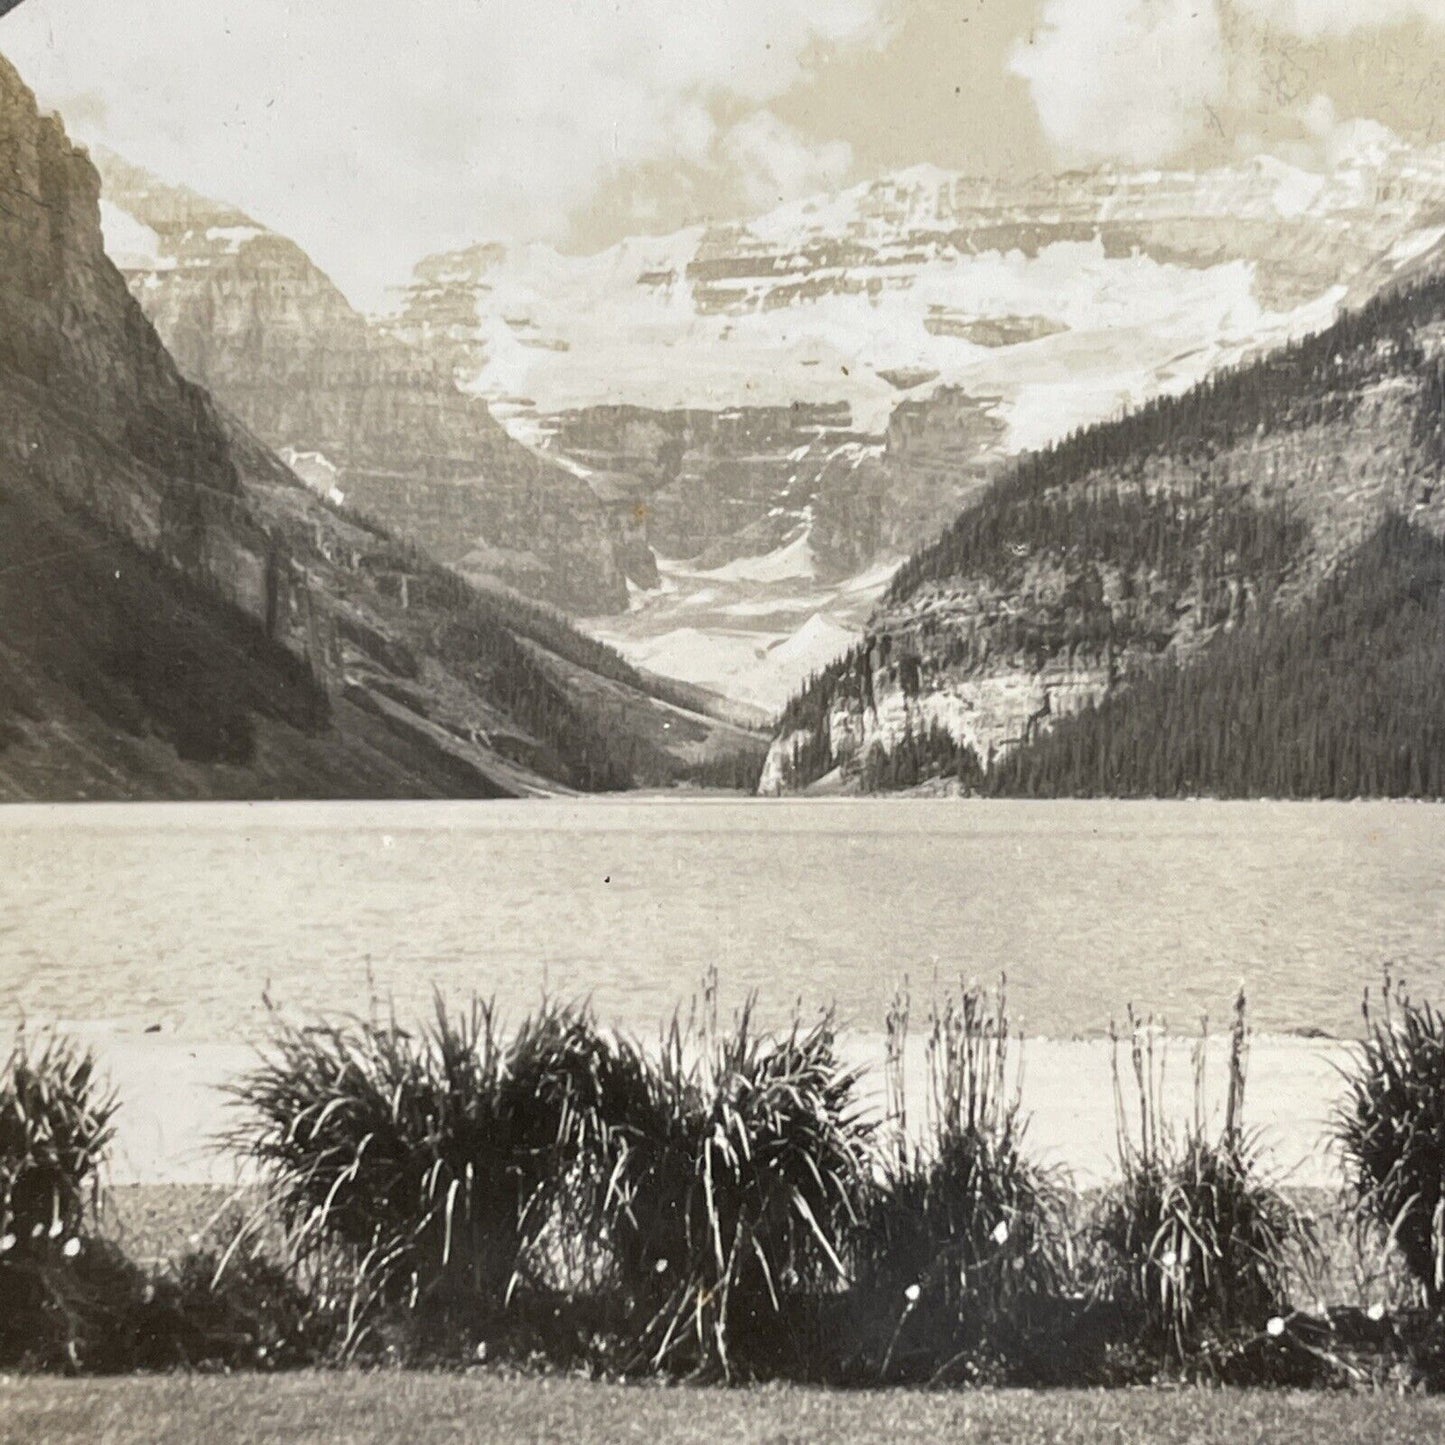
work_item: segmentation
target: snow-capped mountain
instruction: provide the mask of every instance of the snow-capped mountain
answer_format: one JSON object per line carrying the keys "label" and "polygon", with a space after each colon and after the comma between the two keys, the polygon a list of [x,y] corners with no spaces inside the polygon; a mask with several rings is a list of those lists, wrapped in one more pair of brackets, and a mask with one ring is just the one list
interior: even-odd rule
{"label": "snow-capped mountain", "polygon": [[643,543],[659,555],[659,587],[635,593],[632,613],[604,624],[607,636],[650,665],[768,702],[824,661],[838,634],[856,628],[890,562],[930,536],[976,492],[999,461],[1162,393],[1182,392],[1217,367],[1328,324],[1346,298],[1366,296],[1445,240],[1445,147],[1414,149],[1375,129],[1336,153],[1329,172],[1311,172],[1268,157],[1205,173],[1104,169],[1014,180],[972,180],[925,166],[743,221],[627,240],[592,257],[490,244],[425,259],[386,324],[445,365],[519,437],[552,450],[609,495],[630,497]]}
{"label": "snow-capped mountain", "polygon": [[415,340],[447,353],[470,387],[493,400],[516,427],[569,409],[612,402],[660,410],[848,402],[855,428],[881,434],[900,393],[920,394],[941,381],[1003,398],[1011,449],[1032,446],[1167,383],[1182,386],[1221,358],[1326,320],[1347,289],[1393,251],[1398,260],[1445,237],[1445,150],[1376,145],[1347,152],[1329,175],[1307,172],[1269,157],[1206,174],[1106,170],[1006,181],[968,179],[923,166],[828,197],[789,204],[755,220],[627,240],[595,256],[564,256],[545,246],[483,246],[424,260],[400,303],[397,326]]}

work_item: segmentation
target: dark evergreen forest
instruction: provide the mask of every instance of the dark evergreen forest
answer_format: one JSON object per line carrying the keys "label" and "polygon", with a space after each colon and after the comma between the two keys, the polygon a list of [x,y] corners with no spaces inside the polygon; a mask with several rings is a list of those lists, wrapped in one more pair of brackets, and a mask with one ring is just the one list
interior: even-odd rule
{"label": "dark evergreen forest", "polygon": [[1445,391],[1445,360],[1429,360],[1418,339],[1419,328],[1445,318],[1445,274],[1385,293],[1316,334],[1235,367],[1222,369],[1179,397],[1161,397],[1116,420],[1077,431],[1050,448],[1021,458],[932,544],[911,556],[893,577],[884,603],[901,603],[927,582],[1007,570],[1015,544],[1039,551],[1068,544],[1072,535],[1050,496],[1102,473],[1121,480],[1136,476],[1150,457],[1162,455],[1204,463],[1248,438],[1348,418],[1360,389],[1393,376],[1421,377],[1425,387],[1413,441],[1445,465],[1440,403]]}
{"label": "dark evergreen forest", "polygon": [[1270,611],[1223,635],[1193,659],[1156,661],[1098,703],[1066,718],[988,768],[940,727],[905,737],[890,751],[875,745],[864,758],[859,781],[867,791],[910,787],[933,778],[955,778],[967,791],[992,796],[1037,797],[1445,797],[1445,541],[1400,519],[1391,517],[1322,587],[1311,607]]}

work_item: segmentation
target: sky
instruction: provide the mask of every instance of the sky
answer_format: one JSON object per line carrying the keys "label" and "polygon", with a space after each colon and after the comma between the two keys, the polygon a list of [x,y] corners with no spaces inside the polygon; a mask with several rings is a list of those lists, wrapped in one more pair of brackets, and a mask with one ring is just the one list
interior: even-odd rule
{"label": "sky", "polygon": [[998,175],[1104,163],[1212,165],[1267,150],[1303,165],[1324,167],[1349,139],[1383,127],[1413,142],[1445,141],[1445,0],[409,0],[22,0],[0,0],[0,49],[79,140],[101,143],[163,177],[233,203],[299,242],[360,306],[375,308],[423,255],[484,240],[541,241],[591,251],[628,234],[744,215],[917,163]]}

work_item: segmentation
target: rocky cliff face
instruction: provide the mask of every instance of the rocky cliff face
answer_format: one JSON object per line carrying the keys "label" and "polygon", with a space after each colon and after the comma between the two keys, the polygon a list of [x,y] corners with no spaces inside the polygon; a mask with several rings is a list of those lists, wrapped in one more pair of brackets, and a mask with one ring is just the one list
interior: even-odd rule
{"label": "rocky cliff face", "polygon": [[178,369],[102,247],[98,174],[0,58],[0,602],[7,620],[0,642],[0,797],[473,796],[670,782],[723,753],[757,747],[750,734],[697,713],[694,699],[668,699],[614,656],[539,609],[478,593],[413,548],[328,506]]}
{"label": "rocky cliff face", "polygon": [[[158,548],[181,553],[189,548],[188,523],[208,496],[223,504],[237,494],[238,480],[208,397],[181,376],[100,251],[96,216],[99,182],[93,170],[75,155],[56,119],[38,116],[31,96],[7,65],[0,72],[0,247],[6,261],[0,281],[0,371],[4,371],[7,424],[0,442],[11,468],[47,471],[71,502],[88,504]],[[144,500],[118,496],[84,473],[72,453],[43,454],[47,418],[57,413],[73,419],[91,442],[114,451],[119,461],[153,469],[168,479]]]}
{"label": "rocky cliff face", "polygon": [[766,554],[794,540],[815,514],[824,492],[823,474],[835,456],[853,456],[870,441],[851,432],[848,408],[800,405],[784,408],[743,407],[721,412],[704,410],[659,412],[631,406],[599,406],[565,413],[549,422],[549,444],[580,466],[644,520],[648,540],[662,556],[693,560],[700,568],[718,567],[737,558]]}
{"label": "rocky cliff face", "polygon": [[[698,304],[710,311],[737,315],[786,308],[828,292],[873,295],[909,287],[930,264],[992,253],[1036,258],[1052,246],[1098,242],[1109,259],[1143,255],[1198,270],[1236,259],[1250,260],[1259,272],[1261,300],[1272,310],[1287,310],[1304,303],[1373,262],[1441,202],[1445,176],[1445,152],[1377,143],[1344,155],[1331,173],[1310,172],[1267,157],[1207,173],[1102,168],[1090,171],[1005,179],[966,177],[923,166],[854,189],[837,198],[804,202],[762,220],[709,228],[700,239],[686,272],[697,284]],[[1055,314],[1002,313],[939,299],[924,316],[924,329],[936,335],[965,334],[981,345],[1014,345],[1066,328],[1066,319]]]}
{"label": "rocky cliff face", "polygon": [[546,444],[585,471],[594,490],[627,510],[655,552],[708,571],[743,558],[766,556],[807,537],[818,580],[835,581],[855,575],[882,557],[895,558],[936,535],[988,478],[1000,459],[1004,428],[991,403],[954,388],[942,388],[931,400],[900,403],[881,438],[856,432],[847,404],[658,412],[628,405],[579,408],[545,422]]}
{"label": "rocky cliff face", "polygon": [[138,299],[185,374],[203,384],[269,445],[320,458],[334,469],[334,485],[350,503],[478,582],[500,583],[573,612],[607,612],[625,606],[626,592],[612,517],[581,479],[514,441],[493,421],[485,402],[455,388],[448,357],[422,354],[362,318],[300,248],[232,209],[160,182],[113,157],[101,156],[113,247]]}
{"label": "rocky cliff face", "polygon": [[1395,287],[1310,340],[1215,378],[1179,399],[1162,401],[1125,420],[1093,429],[1015,467],[984,491],[939,541],[906,562],[868,624],[864,642],[789,705],[762,779],[768,792],[807,786],[839,769],[843,783],[858,779],[871,750],[927,757],[960,743],[982,767],[1035,739],[1072,713],[1097,705],[1162,660],[1190,658],[1267,614],[1307,608],[1318,589],[1389,518],[1402,518],[1425,533],[1445,534],[1441,398],[1445,391],[1445,279],[1427,274]]}
{"label": "rocky cliff face", "polygon": [[848,576],[884,559],[896,559],[937,535],[996,473],[1006,453],[1007,425],[999,413],[998,398],[974,396],[961,387],[940,386],[928,397],[902,401],[891,413],[882,446],[871,450],[866,463],[826,468],[821,475],[811,537],[814,550],[832,574]]}

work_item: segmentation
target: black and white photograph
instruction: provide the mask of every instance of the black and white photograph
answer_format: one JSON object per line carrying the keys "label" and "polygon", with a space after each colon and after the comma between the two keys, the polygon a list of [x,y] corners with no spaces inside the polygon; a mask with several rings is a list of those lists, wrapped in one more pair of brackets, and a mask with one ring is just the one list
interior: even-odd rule
{"label": "black and white photograph", "polygon": [[1409,1445],[1445,1435],[1445,0],[55,0],[0,0],[0,1445],[365,1445],[515,1442]]}

